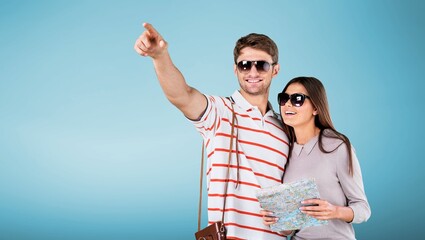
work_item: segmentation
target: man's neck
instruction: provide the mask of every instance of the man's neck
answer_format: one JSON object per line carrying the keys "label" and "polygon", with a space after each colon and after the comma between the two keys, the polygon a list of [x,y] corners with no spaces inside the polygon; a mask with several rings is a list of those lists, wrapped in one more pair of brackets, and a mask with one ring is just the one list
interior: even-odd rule
{"label": "man's neck", "polygon": [[269,109],[268,102],[268,94],[264,94],[266,95],[259,95],[255,96],[249,95],[243,97],[252,105],[258,107],[259,110],[263,116],[264,116]]}

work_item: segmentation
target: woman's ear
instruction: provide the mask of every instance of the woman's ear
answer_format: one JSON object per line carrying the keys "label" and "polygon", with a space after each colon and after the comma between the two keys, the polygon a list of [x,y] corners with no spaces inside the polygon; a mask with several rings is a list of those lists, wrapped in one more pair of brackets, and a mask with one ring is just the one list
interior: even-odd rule
{"label": "woman's ear", "polygon": [[316,108],[313,113],[314,116],[318,115],[318,112]]}

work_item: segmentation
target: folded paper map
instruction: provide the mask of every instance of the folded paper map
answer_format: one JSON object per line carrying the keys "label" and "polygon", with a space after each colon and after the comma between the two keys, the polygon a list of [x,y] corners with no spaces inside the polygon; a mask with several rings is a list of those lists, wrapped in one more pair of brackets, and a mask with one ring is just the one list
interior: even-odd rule
{"label": "folded paper map", "polygon": [[327,220],[319,220],[303,213],[298,209],[302,206],[301,201],[313,198],[320,198],[318,189],[314,179],[304,179],[293,182],[287,183],[267,188],[264,188],[257,191],[256,196],[258,199],[262,208],[269,211],[274,212],[273,216],[278,217],[278,221],[274,224],[270,225],[271,230],[276,232],[286,230],[293,230],[300,229],[312,226],[327,224]]}

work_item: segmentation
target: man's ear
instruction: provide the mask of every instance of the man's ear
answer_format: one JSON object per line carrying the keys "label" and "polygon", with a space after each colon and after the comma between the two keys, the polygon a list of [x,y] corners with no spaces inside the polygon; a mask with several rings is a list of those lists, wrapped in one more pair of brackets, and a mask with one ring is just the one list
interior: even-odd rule
{"label": "man's ear", "polygon": [[279,73],[280,69],[280,64],[277,63],[277,64],[273,66],[273,70],[272,77],[274,77]]}

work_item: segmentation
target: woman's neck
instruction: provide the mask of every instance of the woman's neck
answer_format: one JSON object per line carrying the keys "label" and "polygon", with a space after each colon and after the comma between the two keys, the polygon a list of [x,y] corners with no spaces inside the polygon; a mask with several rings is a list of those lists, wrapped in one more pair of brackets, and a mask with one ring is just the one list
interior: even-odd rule
{"label": "woman's neck", "polygon": [[314,126],[311,127],[295,128],[294,129],[297,141],[297,144],[303,145],[305,144],[311,139],[316,136],[320,133],[320,129],[318,127]]}

